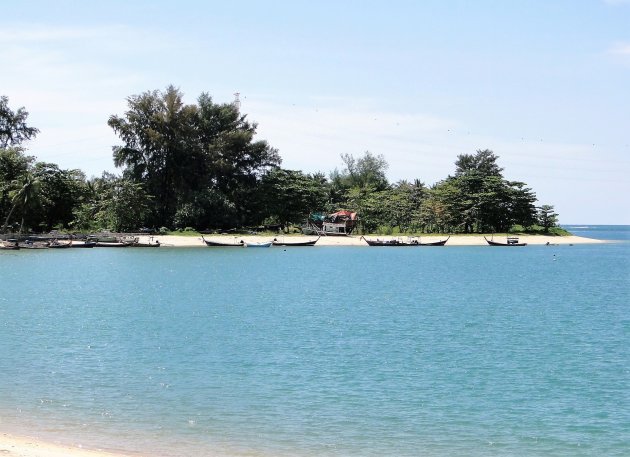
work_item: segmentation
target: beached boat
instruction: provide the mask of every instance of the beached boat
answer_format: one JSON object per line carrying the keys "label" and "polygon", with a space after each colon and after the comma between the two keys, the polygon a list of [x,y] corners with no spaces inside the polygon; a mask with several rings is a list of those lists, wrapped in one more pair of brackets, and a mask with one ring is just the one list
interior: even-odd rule
{"label": "beached boat", "polygon": [[450,236],[449,235],[446,239],[433,242],[424,243],[419,240],[418,241],[418,245],[421,246],[444,246],[450,238]]}
{"label": "beached boat", "polygon": [[484,238],[489,245],[492,246],[508,246],[506,247],[515,246],[525,246],[528,244],[526,243],[520,243],[518,237],[510,237],[508,236],[505,243],[499,242],[492,240],[488,240],[484,235]]}
{"label": "beached boat", "polygon": [[264,248],[270,247],[272,244],[272,242],[270,241],[268,242],[245,242],[245,247],[249,247]]}
{"label": "beached boat", "polygon": [[48,249],[49,247],[48,243],[43,241],[37,241],[27,240],[23,242],[20,242],[19,245],[20,249]]}
{"label": "beached boat", "polygon": [[18,244],[17,240],[13,239],[11,239],[4,241],[0,241],[0,250],[19,250],[20,248],[19,244]]}
{"label": "beached boat", "polygon": [[96,243],[96,247],[113,247],[120,248],[129,247],[133,245],[131,243],[121,242],[107,242],[97,241]]}
{"label": "beached boat", "polygon": [[87,240],[83,242],[74,242],[71,247],[74,248],[92,248],[96,247],[97,243],[96,241],[91,241]]}
{"label": "beached boat", "polygon": [[423,243],[416,238],[412,238],[407,241],[404,241],[400,239],[380,240],[369,240],[364,237],[360,237],[370,246],[389,247],[404,247],[437,246],[444,246],[450,237],[443,240],[432,242],[427,243]]}
{"label": "beached boat", "polygon": [[161,246],[160,242],[156,240],[155,242],[149,242],[145,243],[141,242],[132,243],[130,247],[155,248]]}
{"label": "beached boat", "polygon": [[202,239],[205,244],[209,247],[244,247],[245,244],[242,239],[238,242],[234,241],[233,243],[221,242],[206,240],[202,235]]}
{"label": "beached boat", "polygon": [[105,236],[104,238],[98,237],[90,236],[87,241],[91,242],[95,242],[95,247],[120,248],[129,247],[133,246],[138,242],[138,238],[130,236],[122,237],[117,237]]}
{"label": "beached boat", "polygon": [[278,241],[276,237],[272,242],[273,246],[293,247],[308,246],[314,246],[317,242],[319,240],[319,236],[317,239],[308,241],[284,241],[286,240]]}
{"label": "beached boat", "polygon": [[70,241],[66,243],[62,243],[56,239],[52,240],[49,244],[49,248],[54,249],[62,249],[71,248],[72,246],[72,240],[68,240]]}

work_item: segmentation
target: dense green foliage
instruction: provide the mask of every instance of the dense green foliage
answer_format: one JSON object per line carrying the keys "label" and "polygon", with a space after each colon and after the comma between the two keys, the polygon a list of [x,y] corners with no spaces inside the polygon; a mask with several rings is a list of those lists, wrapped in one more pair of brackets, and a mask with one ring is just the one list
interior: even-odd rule
{"label": "dense green foliage", "polygon": [[7,97],[0,98],[0,220],[3,232],[48,231],[52,229],[134,231],[144,226],[163,230],[244,228],[265,225],[279,226],[286,230],[299,225],[312,212],[330,212],[345,208],[359,214],[358,232],[367,233],[462,233],[505,232],[516,227],[525,230],[557,233],[557,216],[552,206],[535,207],[536,195],[525,183],[505,179],[496,155],[487,149],[457,156],[453,175],[428,187],[420,180],[389,183],[386,176],[388,164],[383,156],[365,152],[362,157],[342,154],[343,168],[332,171],[328,177],[321,173],[311,174],[280,168],[281,159],[277,151],[264,141],[254,141],[257,125],[248,120],[234,104],[215,104],[207,93],[201,94],[195,104],[185,105],[181,91],[171,85],[164,91],[151,91],[127,98],[128,109],[123,116],[112,115],[108,122],[122,143],[113,147],[114,165],[123,171],[120,176],[105,172],[99,177],[86,178],[80,170],[62,170],[56,164],[40,162],[25,153],[23,142],[36,137],[38,130],[27,125],[28,113],[22,108],[12,112]]}
{"label": "dense green foliage", "polygon": [[280,164],[280,156],[264,141],[253,141],[257,125],[248,122],[232,104],[217,105],[206,93],[200,96],[196,105],[184,105],[181,94],[174,86],[169,86],[165,92],[148,92],[128,98],[129,109],[123,117],[111,116],[108,123],[120,137],[124,145],[114,147],[114,165],[123,168],[123,177],[144,187],[153,198],[146,223],[153,226],[232,226],[255,222],[250,217],[254,209],[249,206],[260,178],[267,170]]}

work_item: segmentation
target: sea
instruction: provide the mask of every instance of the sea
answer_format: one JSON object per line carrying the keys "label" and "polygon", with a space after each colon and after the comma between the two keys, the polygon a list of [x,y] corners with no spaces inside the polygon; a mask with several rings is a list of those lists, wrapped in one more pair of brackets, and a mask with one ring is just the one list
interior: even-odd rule
{"label": "sea", "polygon": [[602,244],[515,247],[457,246],[390,249],[365,247],[205,248],[21,250],[0,252],[0,431],[59,443],[152,456],[292,456],[561,457],[630,456],[630,226],[585,225],[565,227],[577,235],[609,240]]}

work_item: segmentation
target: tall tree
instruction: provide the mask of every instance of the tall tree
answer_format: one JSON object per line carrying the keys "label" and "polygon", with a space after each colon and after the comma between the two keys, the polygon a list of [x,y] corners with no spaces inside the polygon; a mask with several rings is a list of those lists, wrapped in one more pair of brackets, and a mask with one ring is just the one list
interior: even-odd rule
{"label": "tall tree", "polygon": [[543,227],[545,233],[548,233],[550,228],[555,227],[558,221],[558,214],[554,212],[554,207],[551,205],[542,205],[538,211],[538,224]]}
{"label": "tall tree", "polygon": [[32,220],[31,225],[35,226],[40,225],[42,229],[49,230],[57,226],[67,227],[74,218],[73,213],[75,207],[80,204],[83,195],[86,191],[85,175],[80,170],[64,170],[54,163],[37,162],[34,166],[32,172],[40,180],[41,198],[41,209],[36,220]]}
{"label": "tall tree", "polygon": [[497,161],[499,157],[490,150],[486,149],[484,150],[477,150],[475,154],[460,154],[455,162],[456,168],[455,176],[470,174],[477,174],[481,176],[502,176],[503,168],[498,166]]}
{"label": "tall tree", "polygon": [[25,216],[29,210],[33,208],[38,204],[40,195],[39,191],[41,183],[38,178],[28,171],[16,184],[15,188],[10,193],[12,206],[8,214],[5,219],[2,229],[2,233],[6,233],[9,222],[16,209],[19,208],[21,212],[21,222],[19,228],[19,232],[21,233],[24,226]]}
{"label": "tall tree", "polygon": [[181,91],[171,85],[163,92],[151,91],[138,95],[130,96],[127,100],[129,108],[124,117],[112,115],[107,122],[123,141],[124,145],[113,147],[114,163],[116,167],[124,167],[124,176],[133,181],[145,184],[149,193],[155,197],[155,220],[160,225],[169,225],[176,210],[178,199],[186,185],[189,155],[197,153],[193,127],[197,107],[183,104]]}
{"label": "tall tree", "polygon": [[389,185],[386,175],[386,172],[389,166],[385,158],[381,155],[375,156],[367,150],[362,157],[356,158],[349,154],[342,154],[341,157],[346,166],[343,175],[347,183],[348,187],[357,187],[366,189],[370,188],[379,191],[386,189]]}
{"label": "tall tree", "polygon": [[18,146],[24,141],[35,137],[40,130],[33,127],[29,127],[26,123],[29,114],[23,106],[16,111],[11,110],[8,105],[9,99],[5,96],[0,96],[0,148],[6,148],[10,146]]}
{"label": "tall tree", "polygon": [[388,164],[382,155],[375,156],[367,150],[362,157],[356,158],[350,154],[342,154],[341,158],[345,166],[340,172],[337,168],[330,173],[330,201],[333,207],[345,207],[358,202],[357,198],[364,196],[372,192],[378,192],[386,189],[390,186],[385,175],[388,168]]}
{"label": "tall tree", "polygon": [[190,209],[198,215],[209,209],[197,206],[217,199],[198,197],[222,195],[235,207],[233,224],[242,222],[250,195],[262,173],[270,167],[279,165],[280,159],[276,151],[264,141],[253,141],[257,124],[248,122],[235,106],[230,104],[218,105],[205,93],[200,96],[196,105],[183,104],[183,94],[176,88],[170,85],[164,92],[152,91],[128,98],[129,109],[123,117],[111,116],[108,123],[123,141],[124,145],[114,147],[115,166],[124,167],[124,176],[135,182],[145,184],[147,192],[154,197],[152,225],[172,226],[176,214],[183,215]]}
{"label": "tall tree", "polygon": [[210,190],[212,194],[225,196],[234,210],[231,225],[241,225],[252,222],[258,212],[251,206],[255,200],[256,187],[265,173],[281,164],[281,159],[277,150],[263,140],[254,141],[257,127],[256,123],[249,122],[234,104],[215,104],[207,93],[202,93],[198,99],[197,129],[199,145],[203,161],[195,165],[203,170],[201,184]]}
{"label": "tall tree", "polygon": [[11,197],[9,195],[12,190],[17,186],[21,178],[23,178],[29,170],[34,160],[34,157],[26,156],[20,147],[11,146],[13,147],[0,148],[0,220],[4,220],[8,213],[12,207]]}
{"label": "tall tree", "polygon": [[434,197],[438,197],[444,204],[431,207],[444,209],[448,208],[449,219],[455,230],[467,233],[490,231],[506,231],[514,224],[529,226],[535,221],[534,194],[524,183],[507,181],[502,176],[502,168],[497,164],[498,157],[491,150],[479,150],[473,155],[460,155],[455,163],[456,167],[456,174],[437,184],[433,192]]}
{"label": "tall tree", "polygon": [[311,212],[324,210],[327,198],[327,191],[325,178],[320,175],[307,175],[299,171],[288,170],[276,168],[268,172],[262,179],[259,192],[260,206],[266,217],[275,218],[283,229],[287,229],[290,224],[302,222]]}

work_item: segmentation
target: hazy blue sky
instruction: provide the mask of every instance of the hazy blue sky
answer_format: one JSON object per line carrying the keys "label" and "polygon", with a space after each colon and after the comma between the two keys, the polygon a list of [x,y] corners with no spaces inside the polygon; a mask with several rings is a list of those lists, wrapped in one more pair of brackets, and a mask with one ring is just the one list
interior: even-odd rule
{"label": "hazy blue sky", "polygon": [[31,124],[42,131],[27,147],[40,160],[55,162],[65,168],[81,168],[90,176],[113,169],[111,146],[120,143],[106,124],[108,116],[126,111],[126,97],[173,84],[183,91],[187,102],[193,103],[201,92],[207,92],[218,102],[232,102],[235,92],[241,93],[242,111],[259,124],[258,136],[278,148],[285,168],[327,172],[341,166],[340,153],[362,154],[366,151],[386,156],[390,181],[418,178],[430,185],[452,173],[457,155],[487,148],[499,155],[505,178],[524,181],[536,191],[540,204],[554,204],[562,223],[630,223],[630,0],[452,1],[185,1],[118,1],[95,2],[57,1],[3,2],[0,32],[0,94],[9,96],[12,108],[26,106]]}

